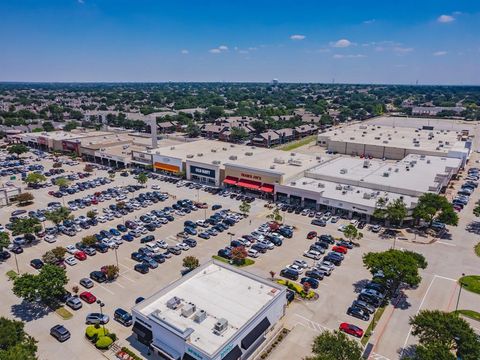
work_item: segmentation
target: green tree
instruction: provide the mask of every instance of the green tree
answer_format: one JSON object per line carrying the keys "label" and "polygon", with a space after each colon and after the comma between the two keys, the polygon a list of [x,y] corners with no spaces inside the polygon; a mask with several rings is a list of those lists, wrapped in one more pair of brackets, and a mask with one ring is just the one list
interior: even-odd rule
{"label": "green tree", "polygon": [[358,230],[354,225],[350,224],[346,226],[343,231],[343,235],[350,241],[352,242],[355,240],[359,240],[363,238],[363,233],[359,231]]}
{"label": "green tree", "polygon": [[200,129],[200,128],[197,124],[193,122],[189,122],[186,128],[186,134],[190,137],[194,138],[199,136],[201,132]]}
{"label": "green tree", "polygon": [[58,260],[63,260],[67,252],[67,251],[64,247],[58,246],[54,248],[51,251],[55,256]]}
{"label": "green tree", "polygon": [[0,316],[0,359],[5,360],[37,360],[36,354],[37,348],[35,339],[27,334],[24,330],[24,323],[20,321],[12,320]]}
{"label": "green tree", "polygon": [[147,183],[148,179],[147,175],[146,174],[142,172],[143,173],[138,174],[137,178],[137,182],[141,185],[145,185]]}
{"label": "green tree", "polygon": [[97,240],[95,236],[94,235],[90,235],[82,238],[81,242],[86,246],[92,246],[96,244]]}
{"label": "green tree", "polygon": [[251,204],[248,202],[244,200],[243,200],[239,206],[239,208],[240,212],[244,215],[248,215],[250,211],[251,207]]}
{"label": "green tree", "polygon": [[32,203],[34,199],[34,197],[32,193],[28,192],[24,192],[19,194],[14,198],[19,204],[21,206]]}
{"label": "green tree", "polygon": [[409,320],[412,327],[412,334],[418,338],[421,346],[426,347],[422,351],[428,350],[429,346],[435,345],[435,351],[441,353],[442,348],[451,351],[456,351],[457,357],[463,360],[476,360],[480,359],[480,343],[477,339],[476,335],[469,323],[454,313],[444,312],[437,310],[423,310]]}
{"label": "green tree", "polygon": [[95,211],[91,210],[89,210],[86,215],[89,219],[95,219],[96,217],[97,216]]}
{"label": "green tree", "polygon": [[55,186],[56,184],[59,188],[63,187],[67,187],[70,183],[70,180],[64,177],[60,177],[55,180]]}
{"label": "green tree", "polygon": [[383,219],[383,221],[386,217],[386,208],[388,201],[385,197],[379,197],[376,202],[375,207],[373,214],[374,217],[378,219]]}
{"label": "green tree", "polygon": [[205,116],[207,120],[215,120],[223,116],[224,116],[224,108],[221,106],[210,106],[206,111]]}
{"label": "green tree", "polygon": [[414,252],[391,249],[384,252],[370,252],[363,255],[363,260],[364,266],[373,274],[380,272],[385,276],[377,281],[381,283],[388,289],[389,297],[397,290],[402,283],[412,287],[420,285],[421,277],[419,273],[419,269],[425,269],[428,265],[423,255]]}
{"label": "green tree", "polygon": [[56,225],[57,225],[64,221],[65,220],[73,219],[73,216],[68,208],[62,206],[62,207],[56,209],[45,213],[45,217]]}
{"label": "green tree", "polygon": [[480,202],[477,202],[473,210],[474,215],[478,217],[480,217]]}
{"label": "green tree", "polygon": [[237,141],[241,141],[247,139],[249,136],[248,132],[243,128],[236,127],[232,127],[230,134],[231,141],[232,140]]}
{"label": "green tree", "polygon": [[63,129],[64,131],[69,132],[77,128],[78,126],[78,122],[74,121],[70,121],[64,125]]}
{"label": "green tree", "polygon": [[55,130],[53,125],[51,121],[44,121],[42,125],[43,131],[48,132],[54,131]]}
{"label": "green tree", "polygon": [[183,266],[188,269],[191,270],[195,269],[195,268],[199,267],[199,259],[194,256],[186,256],[183,260]]}
{"label": "green tree", "polygon": [[260,120],[253,120],[249,125],[254,128],[254,129],[257,134],[264,132],[267,128],[267,127],[264,121]]}
{"label": "green tree", "polygon": [[49,264],[45,264],[40,270],[39,274],[35,275],[26,273],[14,279],[13,290],[14,294],[28,302],[33,302],[38,301],[47,304],[52,304],[56,303],[57,299],[65,293],[65,286],[68,282],[65,269]]}
{"label": "green tree", "polygon": [[13,236],[28,234],[38,233],[41,229],[40,221],[38,219],[34,218],[25,218],[23,219],[19,218],[15,220],[12,223],[11,231]]}
{"label": "green tree", "polygon": [[433,344],[419,345],[415,346],[415,350],[414,354],[410,356],[404,357],[404,360],[455,360],[457,359],[453,353],[451,352],[449,348],[441,344],[435,343],[431,343]]}
{"label": "green tree", "polygon": [[112,280],[116,279],[119,275],[119,268],[115,265],[106,265],[105,268],[105,274],[108,280],[112,281]]}
{"label": "green tree", "polygon": [[271,220],[279,223],[282,222],[283,218],[280,213],[280,212],[279,208],[275,207],[272,211],[272,213],[268,214],[266,217]]}
{"label": "green tree", "polygon": [[389,203],[385,198],[382,197],[377,200],[375,208],[373,215],[376,218],[386,220],[392,223],[396,223],[401,224],[408,214],[408,212],[405,202],[400,198],[396,199]]}
{"label": "green tree", "polygon": [[27,175],[24,181],[29,185],[33,184],[37,184],[46,181],[46,177],[42,174],[32,172]]}
{"label": "green tree", "polygon": [[3,251],[3,248],[7,248],[10,244],[11,243],[10,240],[9,234],[6,232],[0,232],[0,251]]}
{"label": "green tree", "polygon": [[29,150],[30,149],[26,146],[22,144],[14,144],[10,146],[9,146],[7,150],[9,154],[13,154],[20,155],[28,152]]}
{"label": "green tree", "polygon": [[417,219],[421,219],[429,223],[430,227],[435,218],[449,225],[458,225],[458,216],[454,210],[452,204],[448,201],[446,197],[437,194],[431,193],[425,193],[420,197],[416,206],[413,211],[413,216]]}
{"label": "green tree", "polygon": [[312,351],[314,355],[304,359],[307,360],[362,360],[362,349],[358,342],[348,338],[348,336],[342,332],[338,331],[324,331],[314,339],[312,346]]}
{"label": "green tree", "polygon": [[42,255],[42,261],[47,264],[55,264],[58,260],[58,259],[54,253],[51,250],[46,252]]}

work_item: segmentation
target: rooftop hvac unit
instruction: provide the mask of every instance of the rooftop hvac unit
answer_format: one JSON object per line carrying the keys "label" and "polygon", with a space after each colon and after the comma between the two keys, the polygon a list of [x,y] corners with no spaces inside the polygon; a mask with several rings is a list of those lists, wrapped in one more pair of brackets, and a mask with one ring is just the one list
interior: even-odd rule
{"label": "rooftop hvac unit", "polygon": [[229,155],[229,160],[237,160],[237,156],[235,155],[231,155],[230,157]]}
{"label": "rooftop hvac unit", "polygon": [[383,175],[383,177],[389,177],[390,173],[388,172],[384,172]]}
{"label": "rooftop hvac unit", "polygon": [[429,159],[427,159],[426,163],[429,164],[431,163],[431,160]]}
{"label": "rooftop hvac unit", "polygon": [[181,315],[185,317],[188,317],[192,315],[196,310],[196,306],[192,303],[188,303],[183,306],[181,310]]}
{"label": "rooftop hvac unit", "polygon": [[295,180],[294,182],[293,180],[291,183],[292,186],[295,186],[296,184]]}
{"label": "rooftop hvac unit", "polygon": [[253,152],[246,152],[245,155],[248,156],[252,156],[253,154]]}
{"label": "rooftop hvac unit", "polygon": [[178,308],[181,303],[181,299],[175,296],[173,297],[167,301],[167,308],[174,310]]}
{"label": "rooftop hvac unit", "polygon": [[388,144],[388,141],[386,140],[383,141],[384,144]]}
{"label": "rooftop hvac unit", "polygon": [[394,172],[398,173],[399,171],[399,169],[397,168],[395,168]]}
{"label": "rooftop hvac unit", "polygon": [[336,184],[336,190],[342,190],[342,185],[338,184],[337,186]]}
{"label": "rooftop hvac unit", "polygon": [[227,148],[225,147],[223,147],[222,150],[227,151]]}
{"label": "rooftop hvac unit", "polygon": [[189,158],[189,159],[194,157],[194,155],[192,154],[187,154],[187,156],[185,157]]}
{"label": "rooftop hvac unit", "polygon": [[270,168],[271,169],[275,169],[275,165],[271,165]]}
{"label": "rooftop hvac unit", "polygon": [[207,315],[206,311],[202,309],[201,309],[197,311],[194,316],[194,320],[196,323],[200,323],[204,321],[206,319]]}
{"label": "rooftop hvac unit", "polygon": [[321,156],[316,156],[316,160],[321,160],[322,159]]}
{"label": "rooftop hvac unit", "polygon": [[218,151],[215,149],[211,149],[211,152],[215,153]]}
{"label": "rooftop hvac unit", "polygon": [[363,196],[364,199],[371,199],[371,194],[367,193],[364,193]]}
{"label": "rooftop hvac unit", "polygon": [[[415,148],[416,147],[420,147],[420,145],[417,141],[416,143],[414,143]],[[438,148],[437,149],[438,151]]]}
{"label": "rooftop hvac unit", "polygon": [[319,188],[324,188],[325,186],[326,185],[322,183],[318,183],[317,186]]}
{"label": "rooftop hvac unit", "polygon": [[174,150],[175,148],[175,146],[171,146],[170,149],[170,150]]}
{"label": "rooftop hvac unit", "polygon": [[350,140],[355,140],[355,137],[350,137]]}
{"label": "rooftop hvac unit", "polygon": [[378,137],[373,138],[376,140],[380,140],[382,138]]}
{"label": "rooftop hvac unit", "polygon": [[217,160],[213,160],[212,163],[212,164],[217,165],[221,164],[221,161]]}
{"label": "rooftop hvac unit", "polygon": [[224,333],[227,330],[228,326],[228,322],[225,318],[221,318],[215,323],[213,331],[216,335],[220,335]]}
{"label": "rooftop hvac unit", "polygon": [[363,164],[363,168],[369,168],[370,164],[371,163],[367,160],[365,160]]}
{"label": "rooftop hvac unit", "polygon": [[285,160],[280,158],[274,158],[274,163],[279,164],[285,164]]}
{"label": "rooftop hvac unit", "polygon": [[197,156],[199,157],[203,156],[203,153],[198,153]]}
{"label": "rooftop hvac unit", "polygon": [[340,170],[340,174],[345,174],[349,171],[345,168],[344,168]]}
{"label": "rooftop hvac unit", "polygon": [[347,191],[346,190],[342,190],[342,195],[346,195],[347,193]]}

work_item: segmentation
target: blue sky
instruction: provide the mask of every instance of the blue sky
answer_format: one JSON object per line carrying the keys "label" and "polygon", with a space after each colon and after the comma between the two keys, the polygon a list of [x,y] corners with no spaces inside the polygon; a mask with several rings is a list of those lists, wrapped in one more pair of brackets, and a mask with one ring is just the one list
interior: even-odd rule
{"label": "blue sky", "polygon": [[480,84],[480,0],[449,0],[348,0],[325,1],[247,0],[240,1],[186,0],[1,0],[0,5],[0,81],[269,81],[274,77],[284,82],[402,83],[439,84]]}

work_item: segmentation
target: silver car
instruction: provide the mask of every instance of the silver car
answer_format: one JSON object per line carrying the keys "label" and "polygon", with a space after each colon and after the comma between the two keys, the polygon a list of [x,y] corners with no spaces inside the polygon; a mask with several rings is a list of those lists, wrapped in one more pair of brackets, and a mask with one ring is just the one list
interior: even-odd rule
{"label": "silver car", "polygon": [[86,317],[86,324],[107,324],[109,321],[109,316],[105,314],[102,315],[101,313],[89,313]]}

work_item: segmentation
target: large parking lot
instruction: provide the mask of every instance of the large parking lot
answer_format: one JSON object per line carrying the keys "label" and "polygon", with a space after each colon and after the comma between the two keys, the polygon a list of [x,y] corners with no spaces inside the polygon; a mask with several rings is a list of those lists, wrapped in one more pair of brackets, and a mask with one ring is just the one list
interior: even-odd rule
{"label": "large parking lot", "polygon": [[[141,274],[133,269],[137,262],[130,256],[146,244],[139,244],[142,237],[153,235],[155,240],[164,240],[170,248],[184,241],[176,235],[185,230],[184,221],[205,220],[215,213],[227,209],[238,214],[240,201],[228,196],[210,193],[201,188],[181,186],[175,183],[163,181],[161,177],[155,179],[150,178],[143,188],[108,199],[82,207],[72,207],[75,218],[86,217],[89,210],[96,208],[99,216],[105,216],[106,220],[80,229],[74,236],[58,234],[55,242],[50,243],[41,239],[33,244],[25,247],[24,252],[16,256],[20,273],[37,271],[30,264],[31,259],[41,259],[45,252],[57,246],[73,246],[87,235],[93,235],[140,218],[153,210],[161,211],[172,206],[180,200],[187,199],[197,203],[206,203],[207,207],[194,210],[184,214],[174,209],[170,212],[174,219],[151,231],[147,231],[130,241],[122,241],[117,247],[110,243],[108,252],[89,256],[83,261],[78,260],[75,265],[66,265],[69,282],[66,288],[70,291],[92,272],[106,265],[118,264],[120,271],[119,277],[112,282],[96,283],[89,291],[106,305],[102,310],[112,318],[115,309],[120,307],[129,311],[138,297],[147,297],[182,275],[182,260],[187,255],[194,255],[202,263],[207,261],[221,249],[229,246],[231,241],[250,233],[269,221],[267,217],[272,211],[264,200],[257,199],[252,202],[248,218],[239,217],[235,225],[208,239],[201,238],[197,235],[189,235],[198,242],[194,248],[182,251],[181,255],[173,255],[147,274]],[[318,300],[312,301],[297,300],[291,304],[283,321],[284,326],[294,329],[291,338],[301,329],[310,336],[300,336],[296,347],[282,348],[272,354],[272,358],[299,358],[308,354],[311,340],[315,334],[324,329],[336,329],[341,322],[347,321],[366,329],[368,322],[347,315],[346,311],[365,283],[371,276],[362,263],[362,255],[369,251],[383,251],[393,246],[393,239],[382,239],[367,226],[362,230],[364,234],[360,247],[349,249],[341,265],[319,282],[317,292],[319,296]],[[99,353],[84,339],[85,317],[89,312],[99,312],[99,305],[83,303],[83,307],[77,311],[68,309],[75,314],[71,320],[62,320],[57,314],[22,303],[11,291],[11,285],[6,276],[1,276],[0,285],[3,296],[0,308],[1,314],[9,314],[25,321],[27,331],[39,341],[39,359],[88,358],[100,358]],[[272,270],[278,278],[282,269],[296,260],[303,260],[311,267],[318,261],[302,256],[316,240],[306,238],[310,231],[341,238],[339,227],[350,222],[344,218],[332,223],[330,218],[322,228],[311,224],[313,217],[286,211],[282,213],[284,223],[294,229],[292,238],[283,238],[282,244],[253,259],[255,263],[246,269],[268,279]],[[419,289],[408,294],[413,299],[406,301],[411,305],[387,318],[397,324],[394,331],[387,323],[382,325],[383,332],[377,340],[381,344],[375,351],[387,358],[393,358],[397,348],[403,345],[403,338],[392,345],[381,345],[382,339],[391,331],[399,337],[408,335],[408,315],[419,306],[426,306],[428,302],[421,300],[427,290],[431,296],[432,288],[428,288],[428,281],[435,275],[454,279],[457,275],[453,260],[442,265],[444,253],[454,247],[460,252],[470,248],[460,237],[465,226],[464,220],[454,232],[449,245],[436,244],[426,245],[404,241],[396,246],[419,251],[428,246],[429,251],[426,255],[430,265],[425,276],[426,280]],[[50,202],[59,202],[67,207],[72,200],[90,196],[90,199],[103,191],[138,185],[134,175],[122,176],[118,172],[111,182],[57,198],[53,194],[59,187],[53,186],[31,190],[35,197],[34,203],[20,209],[31,211],[47,207]],[[103,209],[122,201],[131,204],[138,195],[156,191],[164,195],[164,200],[142,206],[134,206],[134,210],[116,217],[112,215],[110,221]],[[107,327],[118,335],[120,345],[127,345],[147,357],[145,348],[135,342],[130,329],[111,319]],[[49,333],[49,328],[58,323],[65,325],[72,333],[71,339],[60,345]],[[74,163],[62,166],[66,174],[84,173],[85,162]],[[0,209],[4,227],[13,212],[19,208],[11,205]],[[0,264],[2,274],[12,269],[16,270],[15,257]],[[109,179],[108,169],[96,169],[87,179],[104,178]],[[45,170],[52,169],[53,159],[42,159]],[[466,271],[474,266],[473,260],[467,255],[465,262]],[[448,282],[448,296],[455,288],[451,281],[443,279]],[[71,182],[70,186],[86,180],[80,178]],[[12,181],[24,188],[24,184],[18,179]],[[49,229],[53,224],[46,220],[44,227]],[[221,205],[221,209],[212,210],[212,205]],[[88,290],[79,285],[80,292]]]}

